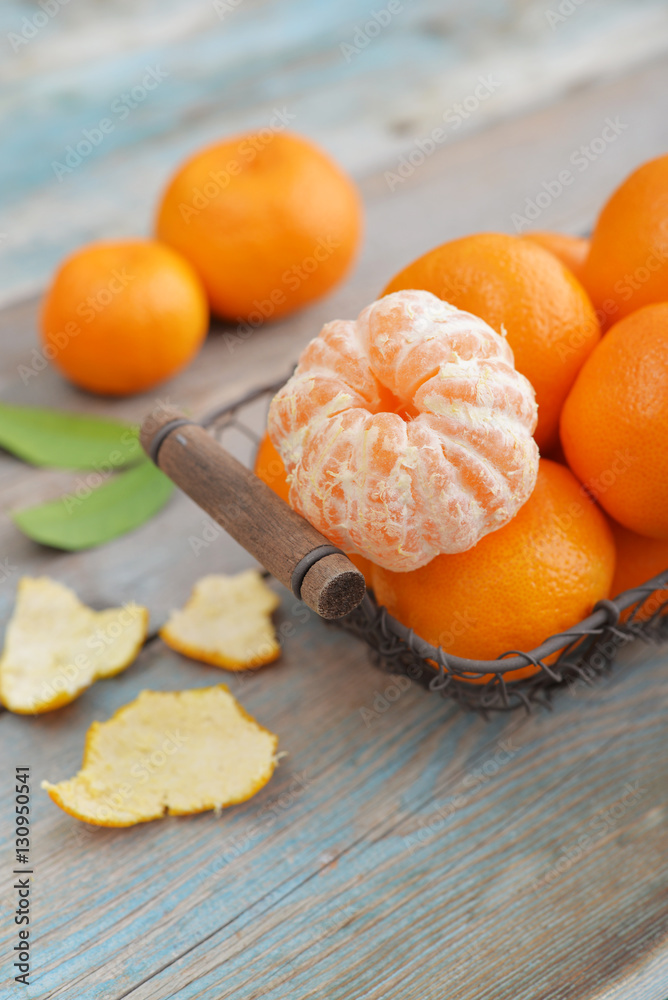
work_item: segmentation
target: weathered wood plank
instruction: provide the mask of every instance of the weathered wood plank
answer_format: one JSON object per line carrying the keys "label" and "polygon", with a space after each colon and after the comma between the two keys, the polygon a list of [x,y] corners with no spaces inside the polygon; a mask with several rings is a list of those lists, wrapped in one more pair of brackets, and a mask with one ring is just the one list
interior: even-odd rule
{"label": "weathered wood plank", "polygon": [[[231,132],[265,125],[276,107],[287,107],[296,129],[324,143],[343,164],[358,175],[386,166],[413,149],[415,138],[426,138],[458,102],[471,101],[481,78],[496,80],[485,100],[446,123],[448,144],[466,132],[545,103],[608,74],[626,74],[664,52],[668,43],[668,12],[661,0],[627,3],[623,0],[587,6],[556,22],[547,16],[558,7],[543,0],[485,5],[471,16],[469,4],[436,0],[405,3],[385,27],[365,42],[363,29],[371,14],[367,0],[345,0],[333,5],[294,0],[277,5],[244,1],[219,17],[211,0],[167,4],[143,3],[137,10],[114,4],[90,14],[70,3],[14,53],[8,37],[33,10],[15,1],[2,7],[5,40],[4,79],[17,85],[7,92],[5,119],[6,180],[0,187],[0,291],[5,297],[42,286],[62,254],[91,239],[149,231],[158,192],[176,163],[193,149]],[[107,116],[115,127],[69,174],[54,168],[53,163],[65,164],[66,149]],[[159,67],[164,78],[133,107],[117,102],[142,81],[147,67]]]}
{"label": "weathered wood plank", "polygon": [[[34,997],[232,997],[425,998],[634,998],[663,1000],[668,983],[665,892],[665,651],[632,650],[610,683],[560,698],[554,714],[495,719],[489,724],[457,712],[411,688],[367,727],[360,715],[391,682],[368,667],[364,647],[312,619],[302,623],[287,596],[281,619],[294,626],[281,663],[251,677],[230,678],[230,686],[250,711],[278,733],[289,756],[259,797],[222,815],[170,820],[129,830],[91,830],[62,814],[35,788],[36,933]],[[382,172],[363,181],[370,220],[365,254],[351,282],[313,310],[258,332],[230,352],[222,331],[212,334],[198,361],[160,396],[199,412],[286,368],[303,342],[331,315],[354,315],[404,261],[444,238],[480,228],[512,229],[511,217],[578,146],[596,136],[605,117],[619,115],[629,128],[542,216],[539,225],[578,226],[591,220],[604,192],[640,160],[666,149],[668,126],[660,105],[668,70],[656,63],[629,78],[580,92],[543,114],[505,123],[438,152],[391,194]],[[222,536],[195,558],[187,536],[201,531],[202,515],[184,499],[176,501],[155,521],[124,539],[80,556],[54,554],[23,541],[3,517],[0,550],[24,570],[49,572],[73,586],[96,605],[144,599],[157,626],[202,573],[249,564]],[[156,641],[124,675],[95,686],[70,707],[39,719],[0,717],[2,745],[32,764],[34,779],[66,777],[78,768],[85,729],[147,687],[167,689],[216,683],[228,675],[170,654]],[[71,391],[50,369],[22,383],[16,372],[34,342],[34,305],[3,316],[3,398],[138,418],[155,396],[111,403]],[[64,488],[70,477],[27,469],[7,457],[0,462],[0,481],[13,505],[35,502]],[[547,876],[593,821],[623,798],[625,782],[638,780],[645,791],[559,880]],[[15,575],[0,587],[3,620],[13,597]],[[495,756],[499,739],[521,748],[502,764]],[[442,819],[456,793],[463,797],[449,821]],[[8,815],[10,789],[3,787],[0,808]]]}
{"label": "weathered wood plank", "polygon": [[[241,683],[240,697],[263,722],[279,731],[290,757],[257,800],[215,817],[165,821],[126,831],[88,830],[36,797],[38,881],[60,905],[37,911],[39,970],[34,996],[96,995],[103,998],[180,996],[281,997],[287,963],[293,996],[372,997],[439,996],[428,984],[443,986],[445,970],[456,966],[454,997],[598,996],[598,988],[641,966],[666,934],[665,890],[668,873],[661,861],[665,832],[665,659],[636,649],[609,684],[559,699],[554,714],[496,719],[490,724],[458,714],[413,688],[366,727],[360,714],[390,682],[363,664],[363,649],[344,637],[309,622],[286,646],[285,664]],[[168,688],[212,682],[221,673],[152,651],[120,680],[93,689],[58,720],[5,719],[15,752],[54,779],[76,768],[84,722],[105,713],[146,686]],[[552,882],[556,864],[584,832],[592,839],[588,850]],[[57,734],[62,756],[52,762],[46,734]],[[616,815],[627,782],[641,790]],[[474,934],[484,951],[485,964],[465,947]],[[108,874],[122,869],[122,892]],[[82,878],[71,884],[74,855]],[[167,966],[135,992],[131,986]],[[572,982],[574,993],[554,992],[566,982]]]}

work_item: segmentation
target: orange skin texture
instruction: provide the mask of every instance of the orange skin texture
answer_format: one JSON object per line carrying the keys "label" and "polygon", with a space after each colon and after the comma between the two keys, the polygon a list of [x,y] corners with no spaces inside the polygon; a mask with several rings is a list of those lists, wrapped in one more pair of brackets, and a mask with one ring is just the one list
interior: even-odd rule
{"label": "orange skin texture", "polygon": [[495,330],[505,329],[518,371],[527,377],[534,387],[539,409],[535,438],[542,453],[548,452],[557,445],[560,410],[580,368],[600,338],[599,324],[587,294],[568,268],[550,252],[528,240],[502,234],[488,233],[469,236],[443,244],[415,261],[394,277],[382,294],[408,288],[423,288],[456,306],[482,318]]}
{"label": "orange skin texture", "polygon": [[582,284],[582,274],[585,260],[589,252],[590,243],[588,239],[558,232],[536,230],[523,233],[520,238],[537,244],[555,255],[574,275]]}
{"label": "orange skin texture", "polygon": [[195,266],[205,286],[213,312],[233,321],[277,319],[326,294],[347,273],[360,243],[362,227],[361,199],[353,182],[326,153],[303,137],[287,132],[274,134],[269,140],[262,132],[237,135],[196,153],[179,168],[170,181],[160,203],[156,225],[158,237],[177,249]]}
{"label": "orange skin texture", "polygon": [[632,173],[609,198],[596,223],[591,239],[591,247],[583,271],[582,280],[605,326],[611,325],[648,304],[668,301],[668,154],[644,163]]}
{"label": "orange skin texture", "polygon": [[[511,650],[530,651],[551,635],[563,631],[587,616],[597,601],[609,596],[615,561],[614,543],[606,518],[584,492],[568,468],[542,458],[534,493],[510,523],[484,537],[474,548],[459,554],[438,556],[426,566],[408,573],[395,573],[373,566],[372,575],[376,599],[395,617],[433,645],[442,645],[446,652],[464,658],[493,659]],[[505,674],[506,680],[516,680],[536,672],[533,666]]]}
{"label": "orange skin texture", "polygon": [[668,539],[668,302],[645,307],[613,326],[584,365],[564,406],[561,421],[561,438],[568,464],[612,517],[631,530],[658,539]]}
{"label": "orange skin texture", "polygon": [[[668,540],[660,541],[636,533],[610,519],[610,525],[616,546],[616,566],[611,591],[614,597],[629,589],[640,586],[661,573],[668,571]],[[636,620],[647,620],[668,600],[668,588],[654,592],[636,616]],[[622,620],[629,618],[629,611],[622,613]]]}
{"label": "orange skin texture", "polygon": [[53,364],[72,382],[85,390],[106,395],[123,396],[147,390],[169,378],[186,366],[197,353],[207,333],[209,316],[205,293],[197,274],[186,260],[170,248],[151,239],[88,245],[67,258],[57,272],[41,306],[41,342],[53,352]]}
{"label": "orange skin texture", "polygon": [[[256,475],[266,483],[280,498],[289,504],[289,485],[284,465],[280,456],[266,432],[257,451],[254,470]],[[371,561],[360,555],[349,553],[348,557],[363,574],[368,587],[371,587],[371,577],[372,565]]]}
{"label": "orange skin texture", "polygon": [[282,459],[266,431],[256,454],[254,470],[256,475],[264,482],[285,502],[289,504],[289,491],[290,487],[287,478],[287,474]]}

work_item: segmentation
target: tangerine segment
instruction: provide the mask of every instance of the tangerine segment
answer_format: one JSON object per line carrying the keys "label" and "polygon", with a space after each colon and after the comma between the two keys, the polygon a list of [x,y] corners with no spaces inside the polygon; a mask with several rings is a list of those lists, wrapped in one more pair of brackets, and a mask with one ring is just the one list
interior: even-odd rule
{"label": "tangerine segment", "polygon": [[183,609],[174,611],[159,633],[163,641],[173,649],[194,659],[230,670],[239,670],[258,667],[273,661],[280,655],[280,648],[271,619],[271,614],[280,603],[280,599],[264,582],[259,572],[251,569],[233,576],[219,574],[206,576],[196,584],[188,601]]}
{"label": "tangerine segment", "polygon": [[148,610],[133,603],[117,608],[95,611],[83,604],[71,589],[47,577],[35,578],[23,577],[19,583],[15,610],[7,628],[4,651],[0,660],[0,701],[11,711],[22,714],[43,713],[70,703],[98,679],[114,676],[133,662],[140,650],[147,634]]}
{"label": "tangerine segment", "polygon": [[[266,432],[260,443],[256,457],[254,470],[257,476],[261,479],[279,496],[287,503],[289,499],[289,485],[282,460]],[[368,559],[351,553],[349,556],[354,565],[363,573],[367,586],[371,586],[371,564]]]}
{"label": "tangerine segment", "polygon": [[94,722],[86,734],[82,768],[74,778],[53,784],[45,780],[41,785],[60,808],[76,818],[99,826],[124,827],[170,815],[186,815],[224,807],[250,799],[269,781],[276,764],[277,737],[256,722],[231,695],[225,684],[209,688],[172,692],[142,691],[136,700],[119,709],[106,723]]}
{"label": "tangerine segment", "polygon": [[356,321],[329,323],[304,351],[294,375],[274,397],[269,412],[268,431],[284,463],[290,484],[289,503],[335,544],[394,571],[408,571],[424,565],[440,553],[464,551],[510,520],[531,495],[537,474],[538,450],[531,436],[536,425],[536,405],[531,384],[513,368],[513,354],[505,339],[479,318],[459,310],[428,292],[411,290],[394,293],[365,308]]}
{"label": "tangerine segment", "polygon": [[[467,552],[441,555],[412,573],[395,573],[376,566],[372,567],[372,584],[377,599],[393,616],[430,643],[458,657],[486,660],[495,658],[511,650],[531,651],[549,636],[567,629],[588,615],[597,601],[609,596],[615,561],[614,543],[605,517],[567,468],[542,458],[533,494],[511,522],[487,536]],[[532,666],[505,675],[509,681],[534,673]]]}

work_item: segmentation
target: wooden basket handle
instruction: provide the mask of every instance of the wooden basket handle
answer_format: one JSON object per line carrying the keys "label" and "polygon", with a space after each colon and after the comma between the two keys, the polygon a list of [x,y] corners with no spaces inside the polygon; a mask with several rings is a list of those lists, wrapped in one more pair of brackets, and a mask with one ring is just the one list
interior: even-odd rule
{"label": "wooden basket handle", "polygon": [[332,619],[342,617],[360,604],[365,594],[365,579],[343,552],[336,548],[307,521],[294,511],[261,480],[220,446],[206,430],[173,408],[160,407],[148,415],[141,427],[140,438],[143,448],[158,467],[279,580],[323,618]]}

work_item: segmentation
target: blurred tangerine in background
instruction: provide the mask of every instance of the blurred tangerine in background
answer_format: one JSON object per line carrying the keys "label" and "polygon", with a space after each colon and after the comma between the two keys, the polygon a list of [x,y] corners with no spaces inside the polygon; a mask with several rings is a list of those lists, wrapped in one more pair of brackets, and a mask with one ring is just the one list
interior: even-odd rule
{"label": "blurred tangerine in background", "polygon": [[251,321],[254,325],[286,315],[327,293],[347,273],[359,246],[362,228],[362,207],[356,185],[326,153],[300,135],[268,128],[231,138],[193,154],[174,174],[161,199],[156,222],[157,236],[189,258],[203,280],[213,312],[233,321]]}
{"label": "blurred tangerine in background", "polygon": [[607,327],[648,304],[668,301],[668,154],[643,164],[626,178],[604,205],[592,233],[590,250],[582,271],[582,280]]}
{"label": "blurred tangerine in background", "polygon": [[648,306],[633,313],[612,327],[585,362],[565,403],[561,419],[561,439],[568,464],[610,515],[632,531],[659,539],[668,539],[668,306],[667,302]]}
{"label": "blurred tangerine in background", "polygon": [[600,328],[590,300],[583,288],[568,268],[550,252],[528,240],[498,233],[484,233],[461,238],[441,245],[416,260],[395,276],[384,289],[383,295],[402,289],[425,289],[456,306],[482,318],[497,332],[505,332],[514,356],[516,369],[528,378],[535,390],[538,407],[538,423],[535,438],[543,454],[557,447],[560,410],[580,368],[600,338]]}

